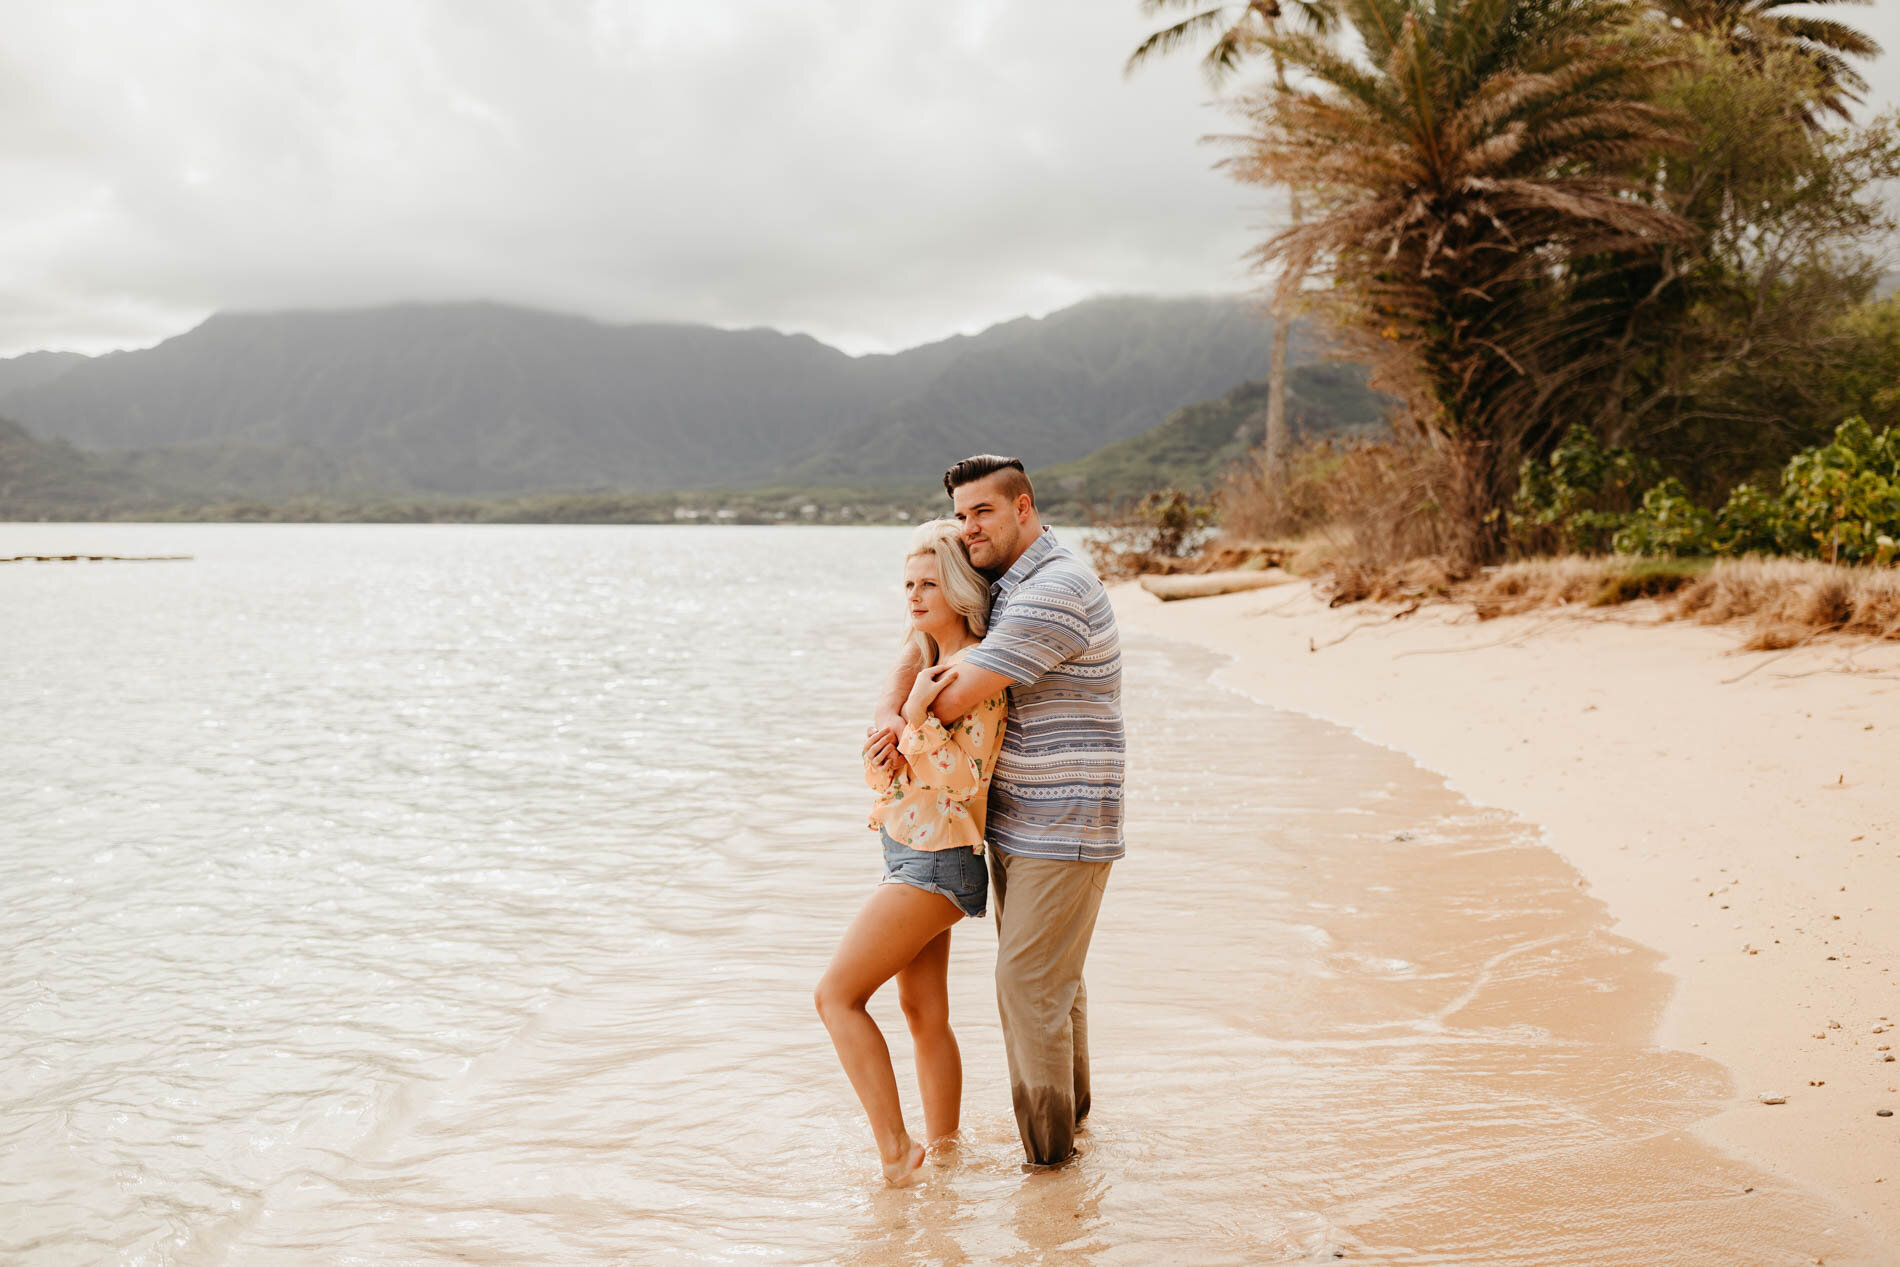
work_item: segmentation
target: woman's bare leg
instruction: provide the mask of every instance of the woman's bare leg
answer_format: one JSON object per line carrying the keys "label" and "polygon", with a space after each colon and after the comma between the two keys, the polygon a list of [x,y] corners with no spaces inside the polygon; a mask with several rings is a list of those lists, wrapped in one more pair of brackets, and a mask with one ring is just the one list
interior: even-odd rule
{"label": "woman's bare leg", "polygon": [[947,980],[951,933],[948,927],[925,946],[897,975],[900,1002],[912,1036],[920,1094],[923,1104],[927,1143],[934,1144],[959,1130],[962,1075],[960,1052],[950,1025]]}
{"label": "woman's bare leg", "polygon": [[917,954],[963,916],[950,899],[897,882],[878,885],[847,930],[814,994],[814,1002],[872,1127],[888,1182],[907,1183],[923,1160],[923,1148],[911,1140],[903,1121],[898,1091],[887,1045],[865,1006],[878,988],[916,958]]}

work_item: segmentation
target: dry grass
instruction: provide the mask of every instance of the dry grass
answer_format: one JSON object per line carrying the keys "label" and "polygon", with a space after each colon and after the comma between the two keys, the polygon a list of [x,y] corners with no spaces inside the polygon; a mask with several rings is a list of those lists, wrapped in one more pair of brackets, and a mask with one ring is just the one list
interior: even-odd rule
{"label": "dry grass", "polygon": [[1823,633],[1837,632],[1883,639],[1900,639],[1900,569],[1834,566],[1810,559],[1748,559],[1721,562],[1679,595],[1677,614],[1709,625],[1751,619],[1756,629],[1746,645],[1752,649],[1778,649],[1795,646]]}
{"label": "dry grass", "polygon": [[1566,556],[1518,561],[1489,571],[1460,589],[1458,597],[1473,604],[1481,618],[1515,614],[1549,606],[1582,603],[1594,606],[1611,606],[1643,598],[1668,596],[1694,584],[1712,568],[1711,560]]}
{"label": "dry grass", "polygon": [[1490,571],[1473,581],[1462,596],[1472,602],[1483,617],[1516,614],[1538,608],[1592,600],[1604,587],[1609,560],[1570,556],[1515,562]]}
{"label": "dry grass", "polygon": [[1608,607],[1647,597],[1668,600],[1660,613],[1663,619],[1691,619],[1704,624],[1751,623],[1746,649],[1773,650],[1801,645],[1823,635],[1836,633],[1900,641],[1900,568],[1841,567],[1814,560],[1754,558],[1731,560],[1567,556],[1514,562],[1463,580],[1448,574],[1441,560],[1427,559],[1378,568],[1334,559],[1324,589],[1333,605],[1362,600],[1382,601],[1438,597],[1469,605],[1481,620],[1569,605]]}
{"label": "dry grass", "polygon": [[1299,542],[1287,560],[1288,569],[1305,575],[1326,574],[1325,585],[1334,603],[1440,594],[1472,572],[1464,561],[1475,556],[1468,481],[1461,466],[1443,451],[1415,441],[1389,440],[1376,442],[1319,442],[1289,454],[1284,479],[1268,487],[1256,466],[1238,469],[1218,495],[1223,528],[1238,537]]}

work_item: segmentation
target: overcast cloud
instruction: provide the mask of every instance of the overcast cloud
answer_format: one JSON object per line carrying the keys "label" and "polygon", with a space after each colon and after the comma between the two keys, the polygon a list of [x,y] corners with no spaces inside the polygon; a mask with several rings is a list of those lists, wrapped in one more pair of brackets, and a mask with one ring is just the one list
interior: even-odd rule
{"label": "overcast cloud", "polygon": [[[1252,286],[1242,255],[1276,214],[1264,197],[1209,170],[1219,152],[1197,140],[1228,127],[1188,57],[1124,80],[1120,63],[1144,30],[1133,0],[420,0],[176,0],[166,3],[10,4],[0,56],[0,355],[50,346],[93,351],[152,343],[220,310],[363,305],[411,299],[492,298],[623,320],[675,320],[805,331],[854,352],[897,348],[1106,292],[1228,292]],[[1881,105],[1900,99],[1900,3],[1841,12],[1896,51],[1872,69]]]}

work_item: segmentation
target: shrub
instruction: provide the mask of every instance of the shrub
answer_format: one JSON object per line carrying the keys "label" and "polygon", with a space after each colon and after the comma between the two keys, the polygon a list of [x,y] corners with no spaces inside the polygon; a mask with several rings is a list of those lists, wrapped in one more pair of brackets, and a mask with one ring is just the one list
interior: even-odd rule
{"label": "shrub", "polygon": [[1573,425],[1545,461],[1526,460],[1520,465],[1518,489],[1510,515],[1509,542],[1518,554],[1605,553],[1637,503],[1640,490],[1654,478],[1652,466],[1625,448],[1606,449],[1592,429]]}
{"label": "shrub", "polygon": [[1788,548],[1784,538],[1784,522],[1778,498],[1753,484],[1744,482],[1732,488],[1725,503],[1717,512],[1710,544],[1713,552],[1727,555],[1766,554],[1785,553]]}
{"label": "shrub", "polygon": [[1100,530],[1085,542],[1097,572],[1106,579],[1122,578],[1157,569],[1156,564],[1184,557],[1202,544],[1216,512],[1211,504],[1198,501],[1185,492],[1173,488],[1148,493],[1130,511],[1099,526]]}
{"label": "shrub", "polygon": [[1229,536],[1243,540],[1274,541],[1300,538],[1325,524],[1329,518],[1328,488],[1347,448],[1329,438],[1294,449],[1284,456],[1277,479],[1271,479],[1258,454],[1231,467],[1214,496],[1223,530]]}
{"label": "shrub", "polygon": [[1786,535],[1798,539],[1801,553],[1811,553],[1832,563],[1890,563],[1895,555],[1895,538],[1900,537],[1900,431],[1890,428],[1876,435],[1862,418],[1854,417],[1840,424],[1831,443],[1801,452],[1791,458],[1784,473],[1781,503]]}
{"label": "shrub", "polygon": [[1637,511],[1628,516],[1624,527],[1615,533],[1611,544],[1618,553],[1645,555],[1677,556],[1710,553],[1717,518],[1706,509],[1695,504],[1680,480],[1670,476],[1647,490]]}
{"label": "shrub", "polygon": [[1891,565],[1900,552],[1900,428],[1876,432],[1857,416],[1838,425],[1831,443],[1803,450],[1788,460],[1777,495],[1748,482],[1733,487],[1722,507],[1712,512],[1694,501],[1681,481],[1672,476],[1650,486],[1635,509],[1625,514],[1609,508],[1639,464],[1624,450],[1602,450],[1587,432],[1572,431],[1546,467],[1527,463],[1513,523],[1514,538],[1526,545],[1585,552],[1595,549],[1606,528],[1615,525],[1608,542],[1617,553],[1676,557],[1710,555],[1783,554],[1806,555],[1839,564]]}

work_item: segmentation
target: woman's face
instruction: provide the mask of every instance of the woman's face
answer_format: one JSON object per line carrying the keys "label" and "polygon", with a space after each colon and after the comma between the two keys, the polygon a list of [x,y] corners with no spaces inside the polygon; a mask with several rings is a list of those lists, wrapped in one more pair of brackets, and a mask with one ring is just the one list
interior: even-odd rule
{"label": "woman's face", "polygon": [[951,607],[942,587],[938,562],[934,554],[920,554],[906,560],[904,574],[904,589],[911,628],[936,637],[959,628],[963,618]]}

